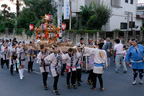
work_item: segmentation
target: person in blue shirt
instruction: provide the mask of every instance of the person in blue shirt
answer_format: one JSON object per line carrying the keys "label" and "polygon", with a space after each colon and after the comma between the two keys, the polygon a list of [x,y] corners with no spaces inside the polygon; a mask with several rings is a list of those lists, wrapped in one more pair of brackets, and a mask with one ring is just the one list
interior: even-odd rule
{"label": "person in blue shirt", "polygon": [[127,52],[125,61],[126,61],[128,65],[131,63],[133,70],[133,74],[134,72],[133,76],[133,80],[132,84],[135,85],[136,83],[136,78],[139,72],[139,83],[142,84],[143,84],[142,80],[144,72],[144,58],[143,60],[144,54],[144,46],[140,44],[137,43],[137,39],[132,39],[132,45],[128,50]]}

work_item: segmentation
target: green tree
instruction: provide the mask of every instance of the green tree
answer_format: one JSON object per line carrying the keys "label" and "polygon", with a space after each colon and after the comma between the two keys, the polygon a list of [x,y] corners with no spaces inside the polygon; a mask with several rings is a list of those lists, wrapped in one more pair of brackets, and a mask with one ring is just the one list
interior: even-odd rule
{"label": "green tree", "polygon": [[41,19],[41,16],[44,16],[46,14],[50,14],[54,15],[55,11],[56,13],[56,8],[54,8],[51,4],[51,0],[23,0],[25,4],[27,9],[33,12],[34,12],[34,13],[36,17],[36,18]]}
{"label": "green tree", "polygon": [[[77,29],[77,24],[76,17],[72,17],[72,29]],[[62,15],[62,23],[65,23],[66,25],[66,30],[69,30],[69,20],[64,20],[64,15]],[[54,16],[53,24],[56,26],[57,26],[57,15]]]}
{"label": "green tree", "polygon": [[11,12],[10,11],[10,7],[6,4],[2,4],[1,7],[2,8],[4,9],[1,11],[1,20],[4,21],[8,19],[8,20],[16,18],[15,17],[15,13]]}
{"label": "green tree", "polygon": [[24,9],[20,12],[18,19],[17,17],[17,28],[21,30],[21,28],[26,28],[24,29],[28,32],[25,33],[29,33],[26,35],[31,35],[30,31],[29,30],[29,25],[31,24],[35,24],[33,25],[39,26],[43,21],[42,16],[44,16],[46,14],[50,14],[54,15],[56,11],[56,10],[51,4],[51,0],[23,0],[23,1],[25,5],[26,6],[22,8]]}
{"label": "green tree", "polygon": [[109,18],[110,18],[112,10],[111,12],[111,10],[108,6],[103,4],[104,3],[98,4],[97,4],[94,2],[92,2],[89,7],[87,6],[86,5],[81,7],[82,12],[81,10],[80,14],[82,15],[82,24],[84,25],[83,27],[87,29],[93,29],[100,30],[104,24],[105,25],[107,23]]}
{"label": "green tree", "polygon": [[4,17],[8,17],[7,16],[10,10],[10,7],[6,4],[2,4],[1,7],[2,8],[4,9],[0,12],[2,13]]}
{"label": "green tree", "polygon": [[0,13],[0,32],[4,32],[5,28],[14,28],[15,17],[15,13],[10,12],[10,8],[7,4],[3,4],[2,3],[1,8],[3,8],[1,12]]}
{"label": "green tree", "polygon": [[94,12],[92,6],[92,2],[89,7],[87,5],[83,6],[82,5],[80,9],[83,11],[80,12],[82,19],[81,23],[82,23],[84,30],[86,28],[87,24],[87,22],[91,16],[92,16]]}

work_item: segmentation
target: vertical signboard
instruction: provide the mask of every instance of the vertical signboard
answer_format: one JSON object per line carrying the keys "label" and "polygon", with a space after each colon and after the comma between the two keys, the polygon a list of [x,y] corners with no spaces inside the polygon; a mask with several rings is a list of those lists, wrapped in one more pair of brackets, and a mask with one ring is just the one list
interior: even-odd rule
{"label": "vertical signboard", "polygon": [[69,19],[70,9],[69,0],[64,0],[64,19]]}

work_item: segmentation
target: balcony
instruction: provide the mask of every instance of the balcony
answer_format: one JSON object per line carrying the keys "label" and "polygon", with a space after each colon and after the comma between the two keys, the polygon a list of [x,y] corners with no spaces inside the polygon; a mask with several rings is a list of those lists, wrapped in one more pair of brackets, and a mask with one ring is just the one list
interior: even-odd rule
{"label": "balcony", "polygon": [[136,15],[136,18],[139,19],[144,19],[144,15]]}

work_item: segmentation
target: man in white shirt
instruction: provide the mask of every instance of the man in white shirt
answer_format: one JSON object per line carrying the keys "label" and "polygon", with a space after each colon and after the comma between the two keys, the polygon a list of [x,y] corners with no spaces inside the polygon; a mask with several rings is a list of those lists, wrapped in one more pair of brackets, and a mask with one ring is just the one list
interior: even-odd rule
{"label": "man in white shirt", "polygon": [[123,49],[123,45],[121,44],[119,39],[117,39],[115,40],[116,46],[115,44],[114,49],[116,52],[116,56],[115,60],[116,64],[116,66],[115,70],[117,74],[120,66],[120,61],[123,67],[123,69],[124,71],[122,72],[126,73],[127,72],[127,68],[124,60]]}

